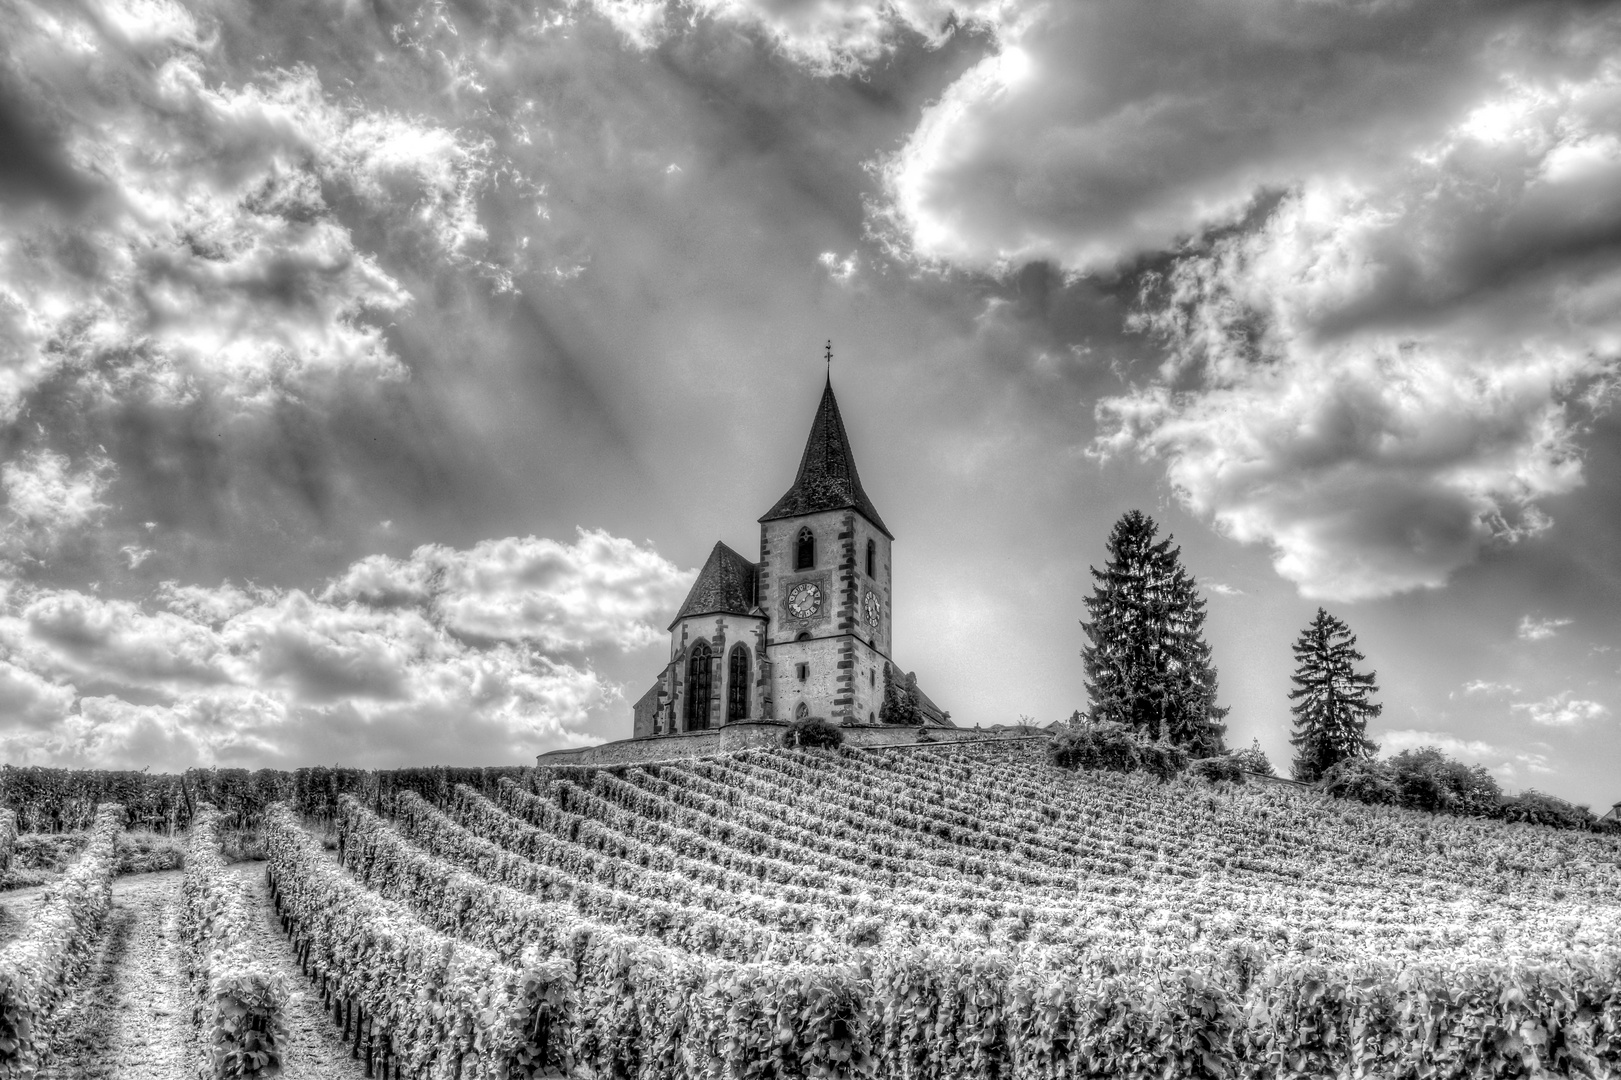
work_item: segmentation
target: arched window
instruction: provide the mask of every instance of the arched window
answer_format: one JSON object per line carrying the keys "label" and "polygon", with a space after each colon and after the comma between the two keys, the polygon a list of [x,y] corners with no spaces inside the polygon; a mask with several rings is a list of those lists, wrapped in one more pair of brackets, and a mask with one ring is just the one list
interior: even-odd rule
{"label": "arched window", "polygon": [[711,680],[711,649],[707,642],[700,640],[693,645],[689,653],[686,684],[685,730],[690,731],[708,729],[709,723]]}
{"label": "arched window", "polygon": [[801,631],[796,637],[795,641],[807,641],[811,640],[811,634],[807,631]]}
{"label": "arched window", "polygon": [[796,720],[803,720],[809,718],[809,709],[807,703],[801,701],[796,708],[795,716]]}
{"label": "arched window", "polygon": [[731,649],[728,662],[728,700],[726,718],[728,724],[746,719],[748,715],[749,691],[749,664],[748,649],[740,642]]}
{"label": "arched window", "polygon": [[813,533],[806,527],[799,531],[796,544],[795,569],[799,570],[812,569],[815,564],[815,539]]}
{"label": "arched window", "polygon": [[868,577],[875,578],[876,560],[876,545],[874,540],[869,538],[866,544],[866,573]]}

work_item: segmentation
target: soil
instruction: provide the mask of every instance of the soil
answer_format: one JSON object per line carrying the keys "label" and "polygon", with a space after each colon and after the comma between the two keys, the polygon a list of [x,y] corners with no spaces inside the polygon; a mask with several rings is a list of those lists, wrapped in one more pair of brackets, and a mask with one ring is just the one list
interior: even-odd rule
{"label": "soil", "polygon": [[248,882],[249,891],[262,915],[262,932],[255,940],[261,962],[284,975],[291,994],[286,1017],[288,1040],[283,1059],[282,1080],[361,1080],[364,1076],[363,1062],[352,1057],[350,1049],[341,1039],[341,1029],[322,1008],[320,997],[313,983],[303,976],[271,903],[263,861],[233,863],[229,871]]}
{"label": "soil", "polygon": [[122,1080],[169,1080],[196,1075],[186,985],[180,966],[180,949],[176,923],[182,875],[178,870],[120,877],[114,881],[112,904],[96,956],[76,991],[59,1008],[50,1061],[37,1075],[43,1080],[95,1080],[116,1077]]}
{"label": "soil", "polygon": [[[204,1055],[196,1040],[191,998],[177,926],[182,870],[117,877],[113,886],[113,898],[98,951],[77,990],[59,1007],[49,1062],[38,1074],[39,1080],[181,1080],[206,1076]],[[263,965],[284,975],[290,992],[282,1073],[283,1080],[363,1080],[363,1062],[352,1058],[338,1028],[321,1008],[318,994],[301,973],[273,912],[261,862],[235,864],[229,871],[248,883],[248,893],[261,917],[253,945]],[[42,890],[34,889],[0,895],[0,941],[20,933]]]}

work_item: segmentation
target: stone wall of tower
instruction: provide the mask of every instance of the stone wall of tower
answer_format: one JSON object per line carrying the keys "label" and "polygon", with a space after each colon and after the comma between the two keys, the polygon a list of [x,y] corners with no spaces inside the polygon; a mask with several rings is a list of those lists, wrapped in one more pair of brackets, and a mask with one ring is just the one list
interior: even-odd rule
{"label": "stone wall of tower", "polygon": [[[758,597],[769,619],[767,637],[776,717],[792,721],[802,701],[812,716],[863,723],[875,718],[882,699],[883,671],[892,642],[891,544],[890,539],[854,510],[836,510],[762,523]],[[789,593],[802,582],[816,583],[822,594],[819,610],[809,618],[796,617],[788,608]],[[801,528],[809,528],[816,540],[816,560],[810,569],[795,569],[796,548]],[[879,616],[876,627],[867,621],[865,600],[869,593],[876,597]],[[869,539],[874,545],[874,573],[866,573],[866,550]]]}

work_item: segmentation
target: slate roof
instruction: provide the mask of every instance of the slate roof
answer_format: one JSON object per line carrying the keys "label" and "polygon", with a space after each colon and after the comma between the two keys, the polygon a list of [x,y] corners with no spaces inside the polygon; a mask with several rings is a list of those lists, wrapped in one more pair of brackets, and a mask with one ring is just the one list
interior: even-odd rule
{"label": "slate roof", "polygon": [[721,542],[717,542],[670,626],[670,630],[683,619],[697,615],[722,613],[748,615],[757,611],[756,590],[757,566]]}
{"label": "slate roof", "polygon": [[759,521],[764,522],[824,511],[851,508],[857,510],[887,537],[894,539],[862,488],[837,403],[829,380],[817,410],[794,484]]}

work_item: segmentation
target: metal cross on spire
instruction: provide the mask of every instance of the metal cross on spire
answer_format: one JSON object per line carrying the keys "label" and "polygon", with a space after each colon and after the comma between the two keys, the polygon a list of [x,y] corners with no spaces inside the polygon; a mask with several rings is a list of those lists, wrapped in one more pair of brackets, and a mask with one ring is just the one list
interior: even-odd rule
{"label": "metal cross on spire", "polygon": [[830,384],[832,351],[830,338],[826,343],[825,357],[827,368],[827,377]]}

